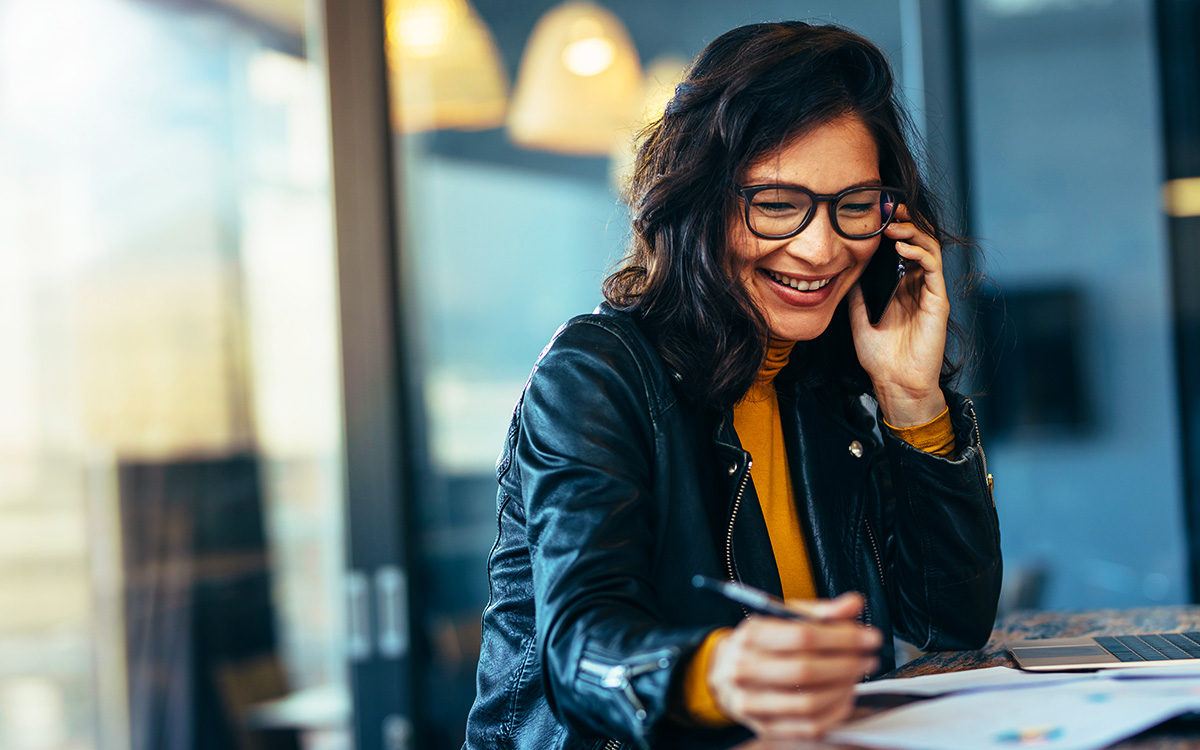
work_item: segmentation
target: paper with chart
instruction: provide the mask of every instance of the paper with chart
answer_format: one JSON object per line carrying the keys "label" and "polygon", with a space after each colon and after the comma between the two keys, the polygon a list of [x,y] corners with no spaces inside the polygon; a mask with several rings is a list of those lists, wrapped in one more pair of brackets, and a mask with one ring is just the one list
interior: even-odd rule
{"label": "paper with chart", "polygon": [[903,750],[1011,750],[1015,748],[1036,747],[1051,750],[1087,750],[1101,748],[1186,712],[1200,710],[1200,678],[1152,679],[1113,679],[1108,676],[1022,689],[981,690],[924,700],[849,723],[827,737],[830,741]]}

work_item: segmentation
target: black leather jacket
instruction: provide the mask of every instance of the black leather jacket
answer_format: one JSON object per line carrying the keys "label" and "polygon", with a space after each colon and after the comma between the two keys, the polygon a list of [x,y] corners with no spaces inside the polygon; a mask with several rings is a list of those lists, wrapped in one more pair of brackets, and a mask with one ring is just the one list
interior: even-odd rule
{"label": "black leather jacket", "polygon": [[[517,406],[498,466],[498,538],[489,559],[490,601],[485,611],[476,700],[468,719],[466,749],[581,749],[649,747],[722,748],[747,736],[745,729],[703,730],[680,720],[678,687],[690,655],[712,629],[740,622],[742,608],[690,585],[694,574],[733,578],[780,595],[781,588],[764,521],[749,477],[750,457],[739,445],[730,416],[687,406],[676,398],[672,376],[631,317],[606,307],[567,322],[543,353]],[[821,597],[859,590],[867,599],[865,619],[885,634],[880,671],[893,667],[892,633],[925,650],[978,648],[992,629],[1001,576],[999,533],[971,405],[948,393],[959,449],[953,461],[918,451],[884,430],[882,438],[864,397],[824,398],[785,375],[776,379],[792,481]]]}

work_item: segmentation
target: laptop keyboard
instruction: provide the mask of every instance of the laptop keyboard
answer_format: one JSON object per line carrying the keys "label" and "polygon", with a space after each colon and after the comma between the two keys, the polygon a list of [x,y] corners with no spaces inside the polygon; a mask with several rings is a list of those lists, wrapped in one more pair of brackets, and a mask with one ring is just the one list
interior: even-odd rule
{"label": "laptop keyboard", "polygon": [[1121,661],[1156,661],[1163,660],[1196,659],[1200,658],[1200,630],[1182,633],[1169,633],[1115,636],[1099,636],[1094,638],[1096,642]]}

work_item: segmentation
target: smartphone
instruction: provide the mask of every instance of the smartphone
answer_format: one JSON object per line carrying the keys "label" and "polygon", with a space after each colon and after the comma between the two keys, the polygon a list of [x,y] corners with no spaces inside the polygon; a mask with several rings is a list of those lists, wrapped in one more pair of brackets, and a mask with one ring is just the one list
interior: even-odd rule
{"label": "smartphone", "polygon": [[906,272],[905,260],[896,252],[895,241],[884,236],[881,240],[880,245],[867,265],[859,281],[862,291],[869,323],[874,326],[878,325],[895,295]]}

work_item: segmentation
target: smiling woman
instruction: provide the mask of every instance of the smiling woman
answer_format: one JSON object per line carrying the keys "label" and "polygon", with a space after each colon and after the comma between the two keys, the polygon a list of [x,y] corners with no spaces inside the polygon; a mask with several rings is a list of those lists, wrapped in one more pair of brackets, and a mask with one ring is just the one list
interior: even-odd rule
{"label": "smiling woman", "polygon": [[[945,358],[949,310],[940,246],[948,239],[907,145],[890,69],[878,47],[843,28],[784,22],[740,27],[717,38],[697,57],[638,153],[629,196],[634,240],[624,263],[604,284],[608,304],[563,326],[540,358],[515,411],[498,468],[499,535],[489,563],[491,600],[485,612],[477,698],[468,723],[467,748],[724,747],[749,731],[767,737],[817,737],[849,715],[856,681],[893,666],[893,634],[926,650],[978,647],[991,631],[1001,574],[997,521],[971,403],[947,388],[954,371]],[[696,574],[740,582],[793,600],[809,598],[809,621],[755,616],[689,585]],[[877,325],[870,323],[859,280],[873,259],[893,252],[911,268]]]}

